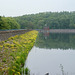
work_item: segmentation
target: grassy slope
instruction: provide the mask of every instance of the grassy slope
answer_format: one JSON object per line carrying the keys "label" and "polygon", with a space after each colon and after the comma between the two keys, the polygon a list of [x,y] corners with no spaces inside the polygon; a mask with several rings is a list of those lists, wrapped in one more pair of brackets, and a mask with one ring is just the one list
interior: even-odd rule
{"label": "grassy slope", "polygon": [[23,66],[24,66],[24,63],[26,59],[29,52],[33,46],[38,33],[38,32],[34,30],[35,31],[31,31],[24,34],[17,36],[19,35],[13,36],[15,37],[10,37],[8,40],[0,42],[0,75],[21,75]]}

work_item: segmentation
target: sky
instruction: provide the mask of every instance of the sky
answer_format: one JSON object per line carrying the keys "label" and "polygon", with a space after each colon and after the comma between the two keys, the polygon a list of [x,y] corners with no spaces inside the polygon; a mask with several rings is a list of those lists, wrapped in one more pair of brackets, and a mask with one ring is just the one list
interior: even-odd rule
{"label": "sky", "polygon": [[6,17],[10,16],[8,17],[12,16],[12,17],[25,15],[28,14],[35,14],[41,12],[53,12],[68,11],[75,11],[75,0],[0,0],[0,16],[6,16]]}

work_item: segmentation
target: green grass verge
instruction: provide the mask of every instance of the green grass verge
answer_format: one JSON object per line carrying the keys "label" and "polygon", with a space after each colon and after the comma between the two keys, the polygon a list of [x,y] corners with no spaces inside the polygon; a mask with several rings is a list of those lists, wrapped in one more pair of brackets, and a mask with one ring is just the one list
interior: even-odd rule
{"label": "green grass verge", "polygon": [[24,67],[24,63],[27,58],[29,52],[33,46],[38,33],[37,31],[33,30],[34,31],[30,31],[24,34],[18,35],[17,35],[13,37],[8,38],[8,40],[2,41],[0,43],[0,75],[21,75],[22,73],[22,68]]}

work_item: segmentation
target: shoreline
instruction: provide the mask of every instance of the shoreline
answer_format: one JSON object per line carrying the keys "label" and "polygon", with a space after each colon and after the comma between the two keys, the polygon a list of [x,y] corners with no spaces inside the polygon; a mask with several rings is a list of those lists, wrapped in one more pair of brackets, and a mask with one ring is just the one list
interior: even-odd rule
{"label": "shoreline", "polygon": [[[8,39],[9,37],[17,35],[23,34],[29,31],[30,31],[32,30],[28,30],[22,29],[24,30],[12,30],[4,31],[0,31],[0,41],[3,41]],[[47,33],[75,33],[75,29],[51,29],[47,30],[43,29],[34,29],[40,32]]]}
{"label": "shoreline", "polygon": [[48,30],[40,30],[40,32],[44,32],[55,33],[75,33],[75,29],[50,29]]}
{"label": "shoreline", "polygon": [[0,75],[21,75],[22,73],[23,68],[26,60],[29,52],[32,48],[34,45],[36,38],[38,34],[38,31],[33,30],[35,31],[30,31],[24,34],[18,35],[17,35],[13,37],[7,38],[9,39],[5,41],[1,41],[0,44],[0,51],[1,49],[0,56],[0,63],[1,61],[0,68]]}

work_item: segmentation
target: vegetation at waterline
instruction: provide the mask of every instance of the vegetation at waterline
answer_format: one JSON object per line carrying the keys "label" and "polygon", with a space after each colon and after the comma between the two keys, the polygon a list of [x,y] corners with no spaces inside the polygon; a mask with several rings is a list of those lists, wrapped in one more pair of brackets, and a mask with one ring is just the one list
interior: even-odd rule
{"label": "vegetation at waterline", "polygon": [[38,33],[38,31],[32,30],[34,31],[30,31],[24,34],[18,35],[17,35],[13,37],[8,38],[8,40],[2,41],[0,43],[0,75],[21,75],[22,74],[23,66],[24,68],[24,63],[27,58],[27,56],[29,52],[33,46]]}
{"label": "vegetation at waterline", "polygon": [[64,50],[71,49],[75,49],[75,34],[73,33],[74,34],[70,33],[72,34],[68,33],[39,33],[35,44],[36,47],[43,48],[52,49],[50,48],[54,49],[58,49],[59,48]]}

